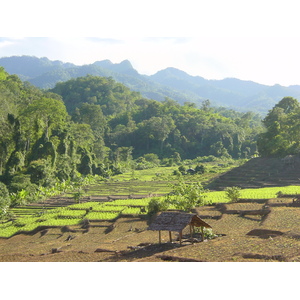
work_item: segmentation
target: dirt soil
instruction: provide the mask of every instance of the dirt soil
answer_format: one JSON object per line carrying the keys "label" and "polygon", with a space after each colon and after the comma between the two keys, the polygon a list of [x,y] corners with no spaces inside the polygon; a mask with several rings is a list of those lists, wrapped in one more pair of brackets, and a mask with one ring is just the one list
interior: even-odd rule
{"label": "dirt soil", "polygon": [[[258,201],[252,201],[201,207],[196,210],[202,219],[213,227],[213,232],[217,237],[200,242],[200,235],[195,234],[193,244],[190,238],[188,227],[183,231],[184,237],[182,245],[177,241],[178,233],[172,232],[172,243],[169,242],[169,232],[162,232],[162,243],[158,244],[158,232],[146,230],[152,220],[146,217],[132,217],[120,218],[114,222],[91,222],[89,229],[84,229],[78,226],[58,228],[49,228],[28,234],[20,234],[7,239],[0,239],[0,261],[23,262],[157,262],[241,262],[300,261],[300,208],[291,206],[292,199],[286,198]],[[251,212],[262,212],[258,214],[252,214]]]}

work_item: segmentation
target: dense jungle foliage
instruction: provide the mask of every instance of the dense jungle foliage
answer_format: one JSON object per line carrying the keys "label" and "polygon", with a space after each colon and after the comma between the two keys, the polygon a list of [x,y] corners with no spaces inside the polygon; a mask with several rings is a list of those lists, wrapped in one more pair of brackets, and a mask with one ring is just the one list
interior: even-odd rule
{"label": "dense jungle foliage", "polygon": [[[248,158],[258,154],[257,142],[258,136],[261,153],[265,155],[283,152],[292,149],[295,153],[299,142],[292,143],[290,139],[296,140],[298,124],[293,117],[299,113],[299,103],[294,99],[282,100],[269,114],[264,120],[265,132],[259,116],[251,112],[242,113],[222,108],[212,108],[208,99],[198,108],[195,104],[187,102],[182,105],[168,98],[161,102],[148,99],[109,78],[90,75],[59,83],[52,90],[42,90],[22,81],[15,75],[8,74],[4,69],[0,67],[0,168],[1,180],[0,193],[2,212],[9,206],[20,204],[24,194],[38,191],[42,194],[42,188],[48,188],[67,182],[76,182],[89,175],[97,175],[105,177],[132,169],[143,169],[163,164],[169,166],[175,164],[179,165],[182,160],[199,157]],[[282,146],[271,147],[274,140]],[[287,136],[291,127],[293,135]],[[18,195],[14,200],[8,195]]]}

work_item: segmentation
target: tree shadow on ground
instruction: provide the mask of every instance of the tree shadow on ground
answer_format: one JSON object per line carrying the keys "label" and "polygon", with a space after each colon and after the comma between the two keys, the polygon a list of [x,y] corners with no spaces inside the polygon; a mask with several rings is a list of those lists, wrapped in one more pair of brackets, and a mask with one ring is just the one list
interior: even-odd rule
{"label": "tree shadow on ground", "polygon": [[[146,244],[142,243],[135,247],[129,247],[129,250],[125,251],[122,251],[118,256],[118,260],[122,261],[123,260],[133,260],[140,259],[152,256],[159,253],[177,248],[187,246],[185,245],[181,245],[178,243],[173,243],[167,242],[169,243],[155,244]],[[113,259],[112,260],[116,261],[116,257],[109,259],[109,260]]]}

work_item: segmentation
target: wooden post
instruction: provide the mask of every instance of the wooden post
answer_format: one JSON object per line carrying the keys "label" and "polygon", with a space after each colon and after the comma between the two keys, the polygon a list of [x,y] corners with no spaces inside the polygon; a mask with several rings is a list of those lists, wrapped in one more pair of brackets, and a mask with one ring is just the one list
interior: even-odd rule
{"label": "wooden post", "polygon": [[179,232],[180,246],[182,243],[182,231]]}
{"label": "wooden post", "polygon": [[203,243],[204,239],[204,228],[202,225],[201,227],[202,241]]}
{"label": "wooden post", "polygon": [[193,238],[194,229],[192,225],[190,223],[190,228],[191,238]]}
{"label": "wooden post", "polygon": [[169,235],[170,243],[172,243],[172,238],[171,231],[169,231]]}
{"label": "wooden post", "polygon": [[161,231],[159,229],[159,244],[161,244]]}
{"label": "wooden post", "polygon": [[194,229],[192,225],[190,223],[190,232],[192,243],[193,245],[193,233]]}

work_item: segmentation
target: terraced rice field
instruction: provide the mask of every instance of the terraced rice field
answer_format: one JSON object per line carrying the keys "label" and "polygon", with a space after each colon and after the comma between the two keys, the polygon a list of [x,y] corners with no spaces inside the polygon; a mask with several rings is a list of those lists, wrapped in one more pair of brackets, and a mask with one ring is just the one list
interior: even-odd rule
{"label": "terraced rice field", "polygon": [[110,202],[88,202],[70,205],[70,206],[51,209],[47,210],[43,209],[38,212],[35,210],[31,210],[31,216],[29,213],[25,216],[20,215],[16,220],[5,222],[0,225],[0,237],[8,238],[17,233],[26,232],[30,232],[43,227],[57,227],[77,225],[83,223],[84,219],[93,222],[112,221],[117,219],[118,217],[127,215],[132,216],[139,216],[147,213],[146,208],[150,199],[129,199],[127,200],[117,200]]}

